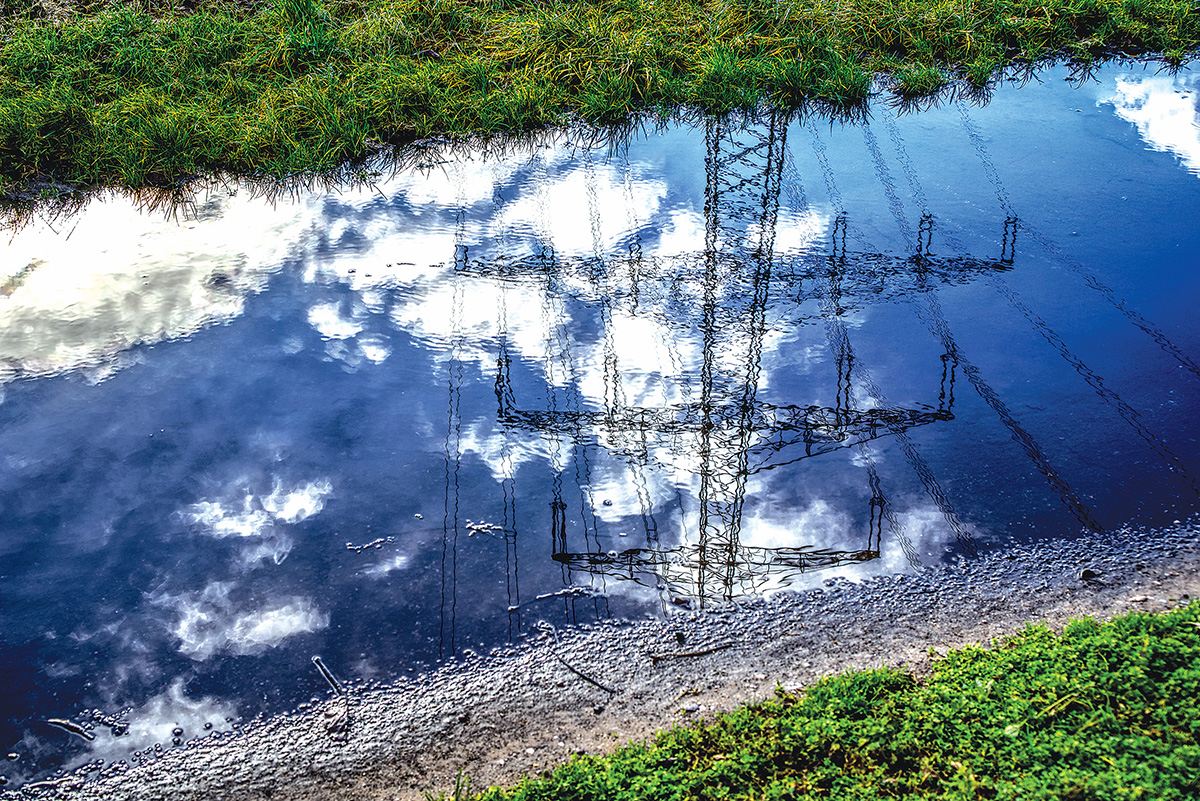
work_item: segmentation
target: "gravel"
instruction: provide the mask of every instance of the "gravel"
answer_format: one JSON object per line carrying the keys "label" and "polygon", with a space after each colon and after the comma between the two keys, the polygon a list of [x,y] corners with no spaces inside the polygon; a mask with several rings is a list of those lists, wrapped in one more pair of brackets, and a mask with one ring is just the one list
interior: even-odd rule
{"label": "gravel", "polygon": [[698,612],[682,610],[669,619],[634,623],[615,621],[578,630],[545,629],[539,637],[489,657],[474,656],[421,677],[386,686],[351,688],[350,694],[283,716],[190,742],[142,765],[115,765],[88,777],[78,774],[0,794],[1,799],[255,799],[292,800],[423,799],[426,790],[450,789],[460,768],[476,787],[509,782],[567,760],[573,754],[598,752],[771,694],[775,687],[800,688],[825,675],[883,664],[925,674],[938,654],[968,643],[986,643],[1037,620],[1059,627],[1072,617],[1113,615],[1133,609],[1165,610],[1200,595],[1200,524],[1190,523],[1157,530],[1130,530],[1012,547],[911,574],[874,578],[860,583],[833,581],[822,588]]}

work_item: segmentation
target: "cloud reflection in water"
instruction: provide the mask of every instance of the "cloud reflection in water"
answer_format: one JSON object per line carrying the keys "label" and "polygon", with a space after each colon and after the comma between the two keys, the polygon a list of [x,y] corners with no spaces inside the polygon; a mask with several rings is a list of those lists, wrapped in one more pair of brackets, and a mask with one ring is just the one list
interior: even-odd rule
{"label": "cloud reflection in water", "polygon": [[[731,598],[904,569],[962,547],[946,517],[952,500],[968,534],[982,532],[981,508],[1041,504],[1029,520],[1053,519],[1058,501],[959,371],[952,352],[913,313],[914,300],[938,296],[947,322],[1020,419],[1070,481],[1090,480],[1047,435],[1063,419],[1038,405],[1049,390],[1103,422],[1095,393],[1059,364],[1012,376],[1006,348],[1037,349],[984,279],[1020,269],[1023,295],[1041,309],[1043,273],[1023,238],[1014,269],[1011,232],[973,151],[911,155],[964,162],[947,171],[952,198],[930,179],[928,200],[935,213],[974,215],[960,251],[938,242],[932,219],[919,222],[936,245],[916,259],[894,235],[906,196],[890,208],[869,168],[854,162],[859,131],[826,137],[843,193],[836,204],[827,195],[803,125],[787,129],[796,175],[781,170],[781,127],[667,132],[663,141],[589,154],[561,141],[497,159],[460,153],[439,169],[274,207],[221,199],[191,227],[143,218],[145,241],[75,270],[118,212],[101,203],[86,211],[70,240],[24,240],[0,301],[0,330],[26,331],[7,355],[8,379],[86,367],[98,373],[134,352],[144,364],[97,387],[69,379],[12,381],[3,411],[4,553],[21,589],[0,613],[46,654],[36,676],[59,691],[92,680],[103,703],[140,707],[161,696],[164,711],[241,687],[237,708],[252,715],[267,692],[282,707],[321,684],[309,660],[318,649],[339,676],[380,675],[519,637],[540,616],[568,623]],[[1153,108],[1168,84],[1129,85],[1118,111]],[[984,445],[967,465],[952,440],[966,431]],[[21,727],[56,701],[49,690],[22,712]],[[95,578],[60,605],[82,564]],[[749,146],[735,169],[722,155],[736,141]],[[1014,206],[1028,202],[1028,187],[1007,185]],[[135,346],[185,336],[192,339],[148,350]],[[144,273],[162,274],[162,288],[142,287]],[[1092,359],[1075,328],[1063,337]],[[894,151],[878,126],[882,154]],[[1192,153],[1178,135],[1172,152]]]}
{"label": "cloud reflection in water", "polygon": [[1194,174],[1200,175],[1200,75],[1183,73],[1175,76],[1153,75],[1126,75],[1117,77],[1113,91],[1101,95],[1098,104],[1111,104],[1118,117],[1135,125],[1139,134],[1152,149],[1173,153]]}
{"label": "cloud reflection in water", "polygon": [[139,210],[133,200],[117,196],[89,205],[83,213],[58,223],[37,220],[11,236],[0,271],[0,381],[92,367],[100,378],[117,365],[117,355],[133,346],[186,336],[206,326],[234,318],[242,312],[246,295],[261,290],[300,233],[304,208],[291,205],[271,206],[237,191],[214,190],[206,202],[176,218]]}

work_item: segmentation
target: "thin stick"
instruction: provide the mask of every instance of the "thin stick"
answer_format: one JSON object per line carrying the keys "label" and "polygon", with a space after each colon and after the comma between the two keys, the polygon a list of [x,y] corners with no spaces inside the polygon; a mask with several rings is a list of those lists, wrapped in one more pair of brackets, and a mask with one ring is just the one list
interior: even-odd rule
{"label": "thin stick", "polygon": [[[616,689],[609,687],[581,671],[566,661],[557,651],[552,645],[549,649],[553,656],[570,671],[594,686],[612,695],[616,693]],[[559,641],[557,629],[553,625],[546,623],[545,625],[552,633],[555,644],[557,645]]]}
{"label": "thin stick", "polygon": [[717,652],[733,647],[735,643],[729,642],[716,645],[708,648],[695,651],[664,654],[649,654],[653,664],[665,659],[696,657],[711,654]]}
{"label": "thin stick", "polygon": [[340,695],[347,695],[346,689],[336,678],[323,662],[319,655],[315,655],[311,658],[313,663],[334,691]]}
{"label": "thin stick", "polygon": [[609,687],[589,676],[573,666],[569,663],[552,648],[551,653],[569,670],[594,686],[611,694],[615,694],[617,690]]}
{"label": "thin stick", "polygon": [[323,662],[319,655],[314,655],[311,660],[332,689],[343,698],[345,706],[342,712],[331,720],[327,720],[326,728],[329,733],[344,732],[349,728],[351,698],[347,689],[332,673]]}
{"label": "thin stick", "polygon": [[71,721],[54,718],[46,721],[49,724],[72,734],[78,735],[86,740],[91,741],[95,739],[95,735],[81,726]]}

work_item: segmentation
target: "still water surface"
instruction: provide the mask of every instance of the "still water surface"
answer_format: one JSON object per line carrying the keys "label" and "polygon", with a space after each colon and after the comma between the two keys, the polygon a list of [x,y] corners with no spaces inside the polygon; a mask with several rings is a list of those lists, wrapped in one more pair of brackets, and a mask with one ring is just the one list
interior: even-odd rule
{"label": "still water surface", "polygon": [[[0,738],[9,782],[230,727],[235,720],[285,710],[328,689],[310,659],[317,653],[342,681],[384,680],[516,640],[541,619],[560,625],[663,614],[829,579],[906,571],[1018,540],[1180,520],[1196,511],[1200,429],[1200,137],[1197,75],[1111,67],[1080,87],[1052,69],[1037,84],[1001,87],[987,106],[960,104],[900,117],[880,104],[866,126],[777,119],[669,127],[596,148],[572,132],[502,154],[457,151],[363,187],[265,200],[247,187],[214,187],[170,216],[115,195],[65,218],[39,219],[6,236],[0,261]],[[89,740],[47,720],[87,725]]]}

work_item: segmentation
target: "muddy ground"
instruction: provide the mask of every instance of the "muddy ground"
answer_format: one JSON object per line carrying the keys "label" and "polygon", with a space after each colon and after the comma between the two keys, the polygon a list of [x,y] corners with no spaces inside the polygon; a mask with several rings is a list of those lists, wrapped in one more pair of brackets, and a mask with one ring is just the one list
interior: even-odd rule
{"label": "muddy ground", "polygon": [[847,669],[890,665],[922,673],[948,648],[990,640],[1019,629],[1026,620],[1060,626],[1073,616],[1108,616],[1132,609],[1163,610],[1200,596],[1200,523],[1156,531],[1127,531],[1014,547],[913,574],[878,578],[859,584],[836,579],[822,589],[703,612],[682,611],[670,620],[604,624],[568,631],[545,630],[542,638],[487,657],[476,657],[415,680],[384,688],[351,690],[348,704],[338,697],[325,705],[169,750],[150,765],[119,766],[87,781],[75,776],[5,794],[5,800],[35,796],[78,799],[257,799],[290,800],[425,799],[425,790],[448,790],[461,768],[475,787],[508,782],[567,760],[573,752],[602,752],[655,731],[770,695],[777,683],[790,689]]}

